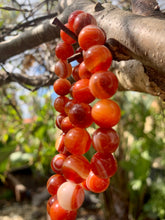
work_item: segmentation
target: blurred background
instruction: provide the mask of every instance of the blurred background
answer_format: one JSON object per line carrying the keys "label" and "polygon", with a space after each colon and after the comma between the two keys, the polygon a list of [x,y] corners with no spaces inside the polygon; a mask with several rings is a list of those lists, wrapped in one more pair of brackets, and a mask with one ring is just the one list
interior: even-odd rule
{"label": "blurred background", "polygon": [[[49,197],[45,186],[48,178],[53,174],[50,168],[50,162],[53,156],[57,153],[54,146],[56,139],[60,132],[55,125],[55,119],[58,113],[54,110],[53,103],[56,95],[53,91],[52,86],[45,88],[41,88],[34,92],[15,83],[0,87],[0,195],[0,220],[25,220],[38,219],[43,220],[47,219],[46,210],[46,203]],[[98,195],[87,193],[85,202],[79,211],[77,219],[82,220],[108,219],[109,213],[114,217],[116,212],[127,212],[129,220],[165,220],[165,144],[165,104],[160,98],[134,92],[118,92],[113,98],[118,102],[122,110],[122,117],[120,123],[115,128],[120,136],[120,144],[119,148],[115,154],[119,164],[119,168],[117,174],[112,178],[110,188],[104,193]],[[10,1],[6,0],[1,0],[0,7],[8,6],[21,9],[19,10],[8,10],[0,9],[0,28],[1,32],[0,35],[1,41],[17,35],[20,31],[24,31],[23,23],[44,15],[54,13],[57,1],[15,0]],[[0,71],[6,71],[14,73],[22,73],[30,75],[38,75],[49,72],[54,62],[54,49],[57,42],[55,39],[53,42],[47,43],[12,58],[4,65],[0,67]],[[126,10],[130,9],[130,0],[114,0],[112,3]],[[165,1],[158,0],[161,9],[165,11]],[[93,148],[86,156],[90,158]],[[37,23],[30,23],[30,27],[38,24]],[[90,130],[93,131],[94,127]]]}

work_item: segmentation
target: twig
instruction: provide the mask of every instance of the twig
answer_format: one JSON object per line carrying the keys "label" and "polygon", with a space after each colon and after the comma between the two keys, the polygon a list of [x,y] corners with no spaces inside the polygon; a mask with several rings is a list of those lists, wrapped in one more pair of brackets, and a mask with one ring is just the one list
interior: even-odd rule
{"label": "twig", "polygon": [[53,21],[52,24],[57,25],[59,28],[60,26],[60,30],[61,29],[67,34],[75,40],[78,41],[78,39],[75,33],[70,30],[56,17]]}
{"label": "twig", "polygon": [[82,57],[82,53],[80,52],[77,53],[73,55],[67,59],[68,63],[72,63],[71,62],[78,59]]}
{"label": "twig", "polygon": [[[7,35],[16,30],[30,26],[33,26],[37,23],[43,20],[52,18],[57,15],[57,13],[53,13],[51,14],[46,15],[39,17],[38,17],[34,19],[23,23],[19,23],[14,27],[5,33],[5,35]],[[1,31],[3,29],[1,28],[0,28]]]}
{"label": "twig", "polygon": [[5,10],[12,11],[16,11],[27,12],[31,12],[27,9],[19,9],[11,7],[6,6],[4,7],[0,7],[0,9]]}

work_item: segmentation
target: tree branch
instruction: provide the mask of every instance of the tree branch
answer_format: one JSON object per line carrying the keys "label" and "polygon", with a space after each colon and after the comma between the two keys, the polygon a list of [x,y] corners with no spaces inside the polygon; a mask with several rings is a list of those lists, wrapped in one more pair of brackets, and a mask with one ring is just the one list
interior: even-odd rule
{"label": "tree branch", "polygon": [[[20,74],[5,72],[0,72],[0,86],[1,86],[8,83],[12,82],[16,82],[18,83],[25,88],[30,90],[33,91],[34,91],[40,88],[45,86],[49,86],[52,85],[57,78],[57,77],[54,73],[38,75],[36,76],[31,76],[24,74]],[[31,86],[36,87],[32,89],[26,86]]]}
{"label": "tree branch", "polygon": [[135,14],[145,16],[154,16],[165,17],[163,13],[160,10],[160,8],[156,0],[132,0],[132,12]]}
{"label": "tree branch", "polygon": [[[143,17],[135,15],[130,12],[121,10],[112,6],[111,4],[107,3],[103,5],[105,9],[101,11],[97,12],[94,11],[94,5],[87,0],[83,1],[79,0],[78,1],[64,10],[63,13],[57,18],[63,23],[65,23],[67,19],[69,14],[76,9],[81,9],[94,15],[97,19],[98,24],[106,31],[107,35],[107,39],[112,38],[118,41],[131,51],[133,55],[133,58],[140,60],[143,64],[152,67],[160,72],[165,73],[165,37],[165,31],[164,27],[165,23],[165,20],[152,17]],[[54,39],[59,37],[59,27],[51,25],[49,21],[42,24],[23,33],[12,39],[8,41],[2,42],[0,45],[0,62],[4,62],[9,58],[26,50],[37,46],[43,43]]]}
{"label": "tree branch", "polygon": [[[129,90],[134,90],[142,92],[146,92],[152,94],[162,96],[164,97],[165,87],[165,82],[164,78],[165,74],[165,28],[164,30],[165,23],[165,19],[156,17],[147,17],[136,15],[128,11],[124,11],[117,8],[108,3],[103,4],[103,10],[99,11],[95,11],[95,5],[88,0],[77,0],[63,11],[57,18],[63,23],[66,23],[68,17],[72,11],[80,9],[92,14],[97,18],[98,25],[106,31],[108,41],[108,45],[112,51],[115,59],[118,60],[122,60],[135,59],[141,62],[141,66],[143,67],[143,73],[140,77],[146,79],[149,84],[149,86],[139,80],[138,66],[135,65],[133,60],[132,64],[128,65],[130,63],[125,62],[132,72],[132,76],[128,71],[123,71],[122,79],[127,78],[131,80],[135,78],[130,87],[128,83],[126,89],[125,84],[125,80],[119,80],[121,85],[120,89]],[[59,27],[52,25],[52,21],[42,24],[23,33],[8,41],[2,42],[0,45],[0,62],[4,62],[11,57],[22,52],[54,39],[55,38],[59,37]],[[21,75],[12,74],[12,75],[1,77],[5,83],[13,81],[21,82],[21,81],[25,82],[29,85],[33,84],[35,86],[48,85],[52,83],[48,75],[41,75],[39,80],[37,76],[32,77]],[[137,75],[133,74],[134,69]],[[131,66],[136,66],[135,69]]]}

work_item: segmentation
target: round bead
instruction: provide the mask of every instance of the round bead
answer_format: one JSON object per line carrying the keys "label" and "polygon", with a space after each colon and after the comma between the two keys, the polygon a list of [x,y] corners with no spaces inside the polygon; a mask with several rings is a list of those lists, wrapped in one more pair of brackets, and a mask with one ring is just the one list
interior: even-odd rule
{"label": "round bead", "polygon": [[[68,44],[72,44],[76,42],[76,41],[65,32],[62,30],[60,30],[60,36],[62,40]],[[67,24],[69,23],[65,24],[65,28],[66,26],[70,31],[71,29],[71,28],[69,24]],[[65,52],[67,52],[66,50]]]}
{"label": "round bead", "polygon": [[99,71],[101,72],[97,72],[91,76],[89,83],[89,88],[91,92],[96,98],[100,99],[104,99],[112,97],[116,92],[118,88],[118,80],[117,78],[112,72],[108,71]]}
{"label": "round bead", "polygon": [[71,30],[74,31],[73,26],[75,19],[77,16],[78,15],[81,13],[84,13],[84,11],[80,10],[77,10],[73,11],[70,15],[68,19],[68,23],[70,27]]}
{"label": "round bead", "polygon": [[79,103],[74,105],[73,105],[70,109],[68,113],[69,118],[71,122],[74,126],[82,128],[86,128],[90,126],[92,124],[93,120],[91,116],[91,106],[85,103]]}
{"label": "round bead", "polygon": [[88,25],[84,27],[80,32],[78,36],[78,41],[80,46],[83,50],[87,50],[90,47],[96,45],[103,45],[105,42],[106,38],[105,34],[98,26],[94,25]]}
{"label": "round bead", "polygon": [[115,152],[119,144],[119,136],[115,130],[111,128],[107,129],[103,128],[100,128],[96,129],[92,136],[92,144],[96,151],[98,152],[108,154],[106,153],[111,153]]}
{"label": "round bead", "polygon": [[60,59],[65,60],[69,57],[73,55],[74,53],[73,47],[69,44],[66,43],[62,41],[58,43],[55,49],[56,56]]}
{"label": "round bead", "polygon": [[84,62],[80,62],[82,63],[79,65],[79,77],[82,79],[90,79],[90,78],[92,75],[92,73],[88,71],[86,67]]}
{"label": "round bead", "polygon": [[120,108],[117,103],[112,100],[102,99],[95,103],[95,104],[92,108],[91,114],[93,119],[95,123],[101,127],[105,128],[109,128],[112,127],[118,123],[120,119],[121,115]]}
{"label": "round bead", "polygon": [[53,86],[54,90],[56,93],[57,94],[61,96],[63,96],[67,95],[70,91],[71,85],[70,81],[66,79],[60,78],[61,79],[57,79],[54,83]]}
{"label": "round bead", "polygon": [[105,179],[100,178],[95,175],[91,170],[86,180],[86,184],[88,189],[93,192],[96,193],[100,193],[106,191],[106,190],[108,187],[110,183],[110,179],[109,178]]}
{"label": "round bead", "polygon": [[65,134],[61,134],[63,135],[58,136],[55,143],[55,148],[58,152],[67,156],[70,155],[69,151],[67,149],[64,144],[64,142]]}
{"label": "round bead", "polygon": [[52,205],[57,199],[57,195],[53,195],[55,196],[51,196],[47,202],[47,212],[50,216],[50,209]]}
{"label": "round bead", "polygon": [[72,67],[70,63],[69,63],[65,60],[58,60],[60,61],[56,62],[55,67],[55,73],[58,77],[63,78],[67,78],[71,75],[72,71]]}
{"label": "round bead", "polygon": [[73,97],[76,101],[80,103],[84,102],[85,103],[89,103],[93,101],[94,101],[95,98],[90,91],[89,86],[89,79],[80,79],[82,80],[78,80],[73,86],[72,93]]}
{"label": "round bead", "polygon": [[71,181],[77,184],[78,184],[84,181],[87,177],[90,171],[90,164],[89,162],[84,156],[80,155],[71,155],[67,157],[63,164],[62,170],[63,174],[66,179]]}
{"label": "round bead", "polygon": [[61,123],[61,130],[65,133],[66,133],[75,126],[71,123],[71,122],[68,116],[64,118]]}
{"label": "round bead", "polygon": [[84,154],[89,150],[91,143],[91,139],[89,134],[85,129],[76,127],[72,129],[67,132],[64,141],[64,143],[67,149],[70,153],[79,155]]}
{"label": "round bead", "polygon": [[56,98],[54,102],[54,106],[55,110],[63,114],[65,114],[65,106],[66,104],[69,100],[70,99],[65,96],[60,96]]}
{"label": "round bead", "polygon": [[77,15],[74,21],[73,28],[76,35],[78,35],[83,27],[88,26],[86,25],[92,24],[97,25],[96,19],[90,14],[88,13],[83,12],[85,13],[81,13]]}
{"label": "round bead", "polygon": [[83,55],[84,59],[84,64],[85,62],[86,67],[90,72],[94,73],[98,71],[107,71],[110,66],[112,62],[112,55],[108,48],[103,45],[96,45],[89,48],[89,49],[85,51]]}
{"label": "round bead", "polygon": [[62,120],[67,116],[64,114],[60,114],[56,116],[56,125],[60,130],[61,128],[61,124]]}
{"label": "round bead", "polygon": [[51,161],[51,168],[54,172],[58,174],[62,174],[62,168],[65,158],[66,160],[66,155],[62,154],[58,154],[54,156]]}
{"label": "round bead", "polygon": [[57,174],[53,175],[48,179],[47,184],[47,188],[48,192],[52,195],[56,195],[58,189],[62,183],[66,182],[65,178],[61,175],[60,174]]}
{"label": "round bead", "polygon": [[117,162],[115,158],[112,154],[105,154],[99,153],[95,153],[92,158],[91,161],[91,169],[95,175],[101,178],[105,178],[105,179],[112,176],[116,173],[117,169]]}
{"label": "round bead", "polygon": [[72,99],[68,101],[65,106],[65,112],[68,116],[68,113],[72,106],[74,106],[75,103],[78,103],[73,99]]}
{"label": "round bead", "polygon": [[77,212],[77,210],[69,211],[62,208],[59,204],[58,200],[56,200],[52,205],[50,209],[50,216],[51,220],[76,220]]}
{"label": "round bead", "polygon": [[84,190],[83,189],[81,185],[78,185],[73,183],[69,181],[67,182],[66,182],[60,186],[57,192],[57,198],[61,207],[64,209],[69,210],[74,210],[80,208],[84,200],[85,196]]}
{"label": "round bead", "polygon": [[79,65],[78,65],[74,67],[72,72],[72,76],[75,81],[76,81],[80,80],[79,71]]}

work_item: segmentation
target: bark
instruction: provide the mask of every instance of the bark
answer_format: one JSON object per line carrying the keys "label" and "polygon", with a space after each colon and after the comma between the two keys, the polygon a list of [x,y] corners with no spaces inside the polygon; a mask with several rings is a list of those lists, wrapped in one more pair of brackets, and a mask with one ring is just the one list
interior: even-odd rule
{"label": "bark", "polygon": [[[165,53],[165,20],[163,16],[150,16],[146,17],[134,14],[129,11],[124,11],[111,5],[110,3],[106,3],[99,7],[87,0],[78,0],[75,2],[71,1],[70,5],[64,5],[64,11],[60,4],[60,10],[63,12],[57,17],[64,23],[66,23],[68,17],[71,12],[77,9],[80,9],[92,14],[96,17],[99,26],[103,28],[106,32],[108,41],[108,47],[111,48],[115,60],[119,61],[123,60],[134,59],[141,62],[141,64],[137,63],[138,67],[140,64],[140,77],[138,71],[136,70],[137,75],[132,71],[123,72],[123,66],[129,64],[127,69],[134,67],[136,61],[130,61],[132,64],[128,62],[123,63],[123,61],[117,66],[122,67],[122,75],[120,68],[116,71],[119,77],[120,74],[120,89],[129,90],[133,90],[141,92],[145,92],[162,97],[164,100],[165,94]],[[11,57],[41,44],[52,40],[59,37],[59,27],[52,25],[52,20],[44,23],[36,27],[26,31],[18,36],[10,40],[2,42],[0,45],[0,62],[5,62]],[[10,81],[8,76],[7,78],[3,80],[3,83],[9,83]],[[130,83],[125,83],[125,80],[132,83],[130,87]],[[45,85],[43,82],[39,86]],[[126,89],[126,84],[128,85]]]}

